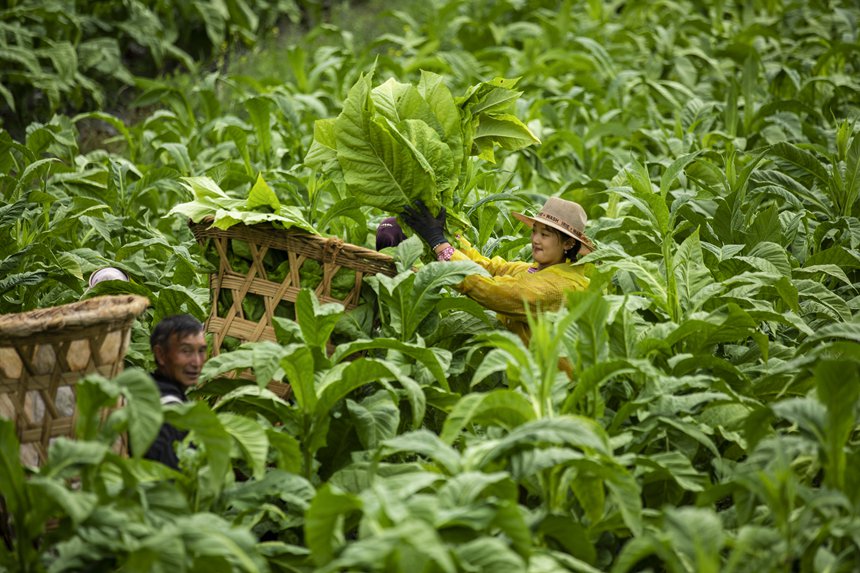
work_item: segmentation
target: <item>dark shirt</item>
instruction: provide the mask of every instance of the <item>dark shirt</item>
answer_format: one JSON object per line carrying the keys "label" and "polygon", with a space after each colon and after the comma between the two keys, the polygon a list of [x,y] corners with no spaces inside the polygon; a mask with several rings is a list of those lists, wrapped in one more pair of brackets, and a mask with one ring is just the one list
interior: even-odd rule
{"label": "dark shirt", "polygon": [[[157,461],[178,470],[178,458],[173,444],[178,441],[182,441],[187,434],[187,431],[180,430],[169,424],[164,423],[159,430],[158,434],[148,451],[144,454],[144,458]],[[178,382],[158,372],[151,374],[156,383],[162,397],[162,404],[169,403],[173,397],[182,402],[186,402],[185,388]],[[170,397],[166,402],[165,397]]]}

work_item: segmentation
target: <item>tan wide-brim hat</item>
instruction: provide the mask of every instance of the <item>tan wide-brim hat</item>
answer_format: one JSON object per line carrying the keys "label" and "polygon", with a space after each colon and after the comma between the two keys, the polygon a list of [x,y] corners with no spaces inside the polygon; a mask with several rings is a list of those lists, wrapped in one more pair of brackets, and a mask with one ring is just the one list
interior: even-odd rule
{"label": "tan wide-brim hat", "polygon": [[513,213],[513,216],[531,228],[535,222],[540,222],[574,238],[581,243],[579,254],[585,256],[596,248],[584,233],[587,216],[582,206],[577,203],[556,197],[550,197],[546,202],[540,212],[534,217],[529,217],[520,213]]}

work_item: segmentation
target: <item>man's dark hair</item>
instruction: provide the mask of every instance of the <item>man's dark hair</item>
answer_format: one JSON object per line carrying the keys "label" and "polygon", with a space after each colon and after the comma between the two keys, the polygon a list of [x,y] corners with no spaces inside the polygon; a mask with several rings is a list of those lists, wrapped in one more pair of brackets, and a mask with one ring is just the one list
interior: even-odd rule
{"label": "man's dark hair", "polygon": [[156,347],[166,348],[169,338],[174,334],[180,339],[190,334],[196,334],[204,330],[204,325],[192,316],[187,314],[169,316],[161,320],[152,331],[150,338],[150,345],[152,350]]}

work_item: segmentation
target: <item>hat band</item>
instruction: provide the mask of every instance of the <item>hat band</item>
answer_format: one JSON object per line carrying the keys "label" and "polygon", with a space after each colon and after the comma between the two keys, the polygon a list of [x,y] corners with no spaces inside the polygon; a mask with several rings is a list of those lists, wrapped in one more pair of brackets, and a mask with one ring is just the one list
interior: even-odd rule
{"label": "hat band", "polygon": [[537,218],[544,219],[553,223],[561,227],[567,232],[587,245],[590,244],[590,240],[580,231],[570,226],[567,222],[547,213],[541,212],[537,214]]}

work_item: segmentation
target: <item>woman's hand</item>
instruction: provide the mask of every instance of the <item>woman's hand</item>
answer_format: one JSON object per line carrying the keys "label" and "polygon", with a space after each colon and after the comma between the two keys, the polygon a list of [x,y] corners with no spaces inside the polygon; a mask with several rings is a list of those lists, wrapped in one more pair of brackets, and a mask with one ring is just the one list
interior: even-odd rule
{"label": "woman's hand", "polygon": [[438,216],[434,217],[427,207],[421,200],[417,200],[410,206],[404,207],[401,217],[406,223],[434,249],[439,245],[447,242],[444,232],[446,217],[446,211],[445,206],[441,209]]}

